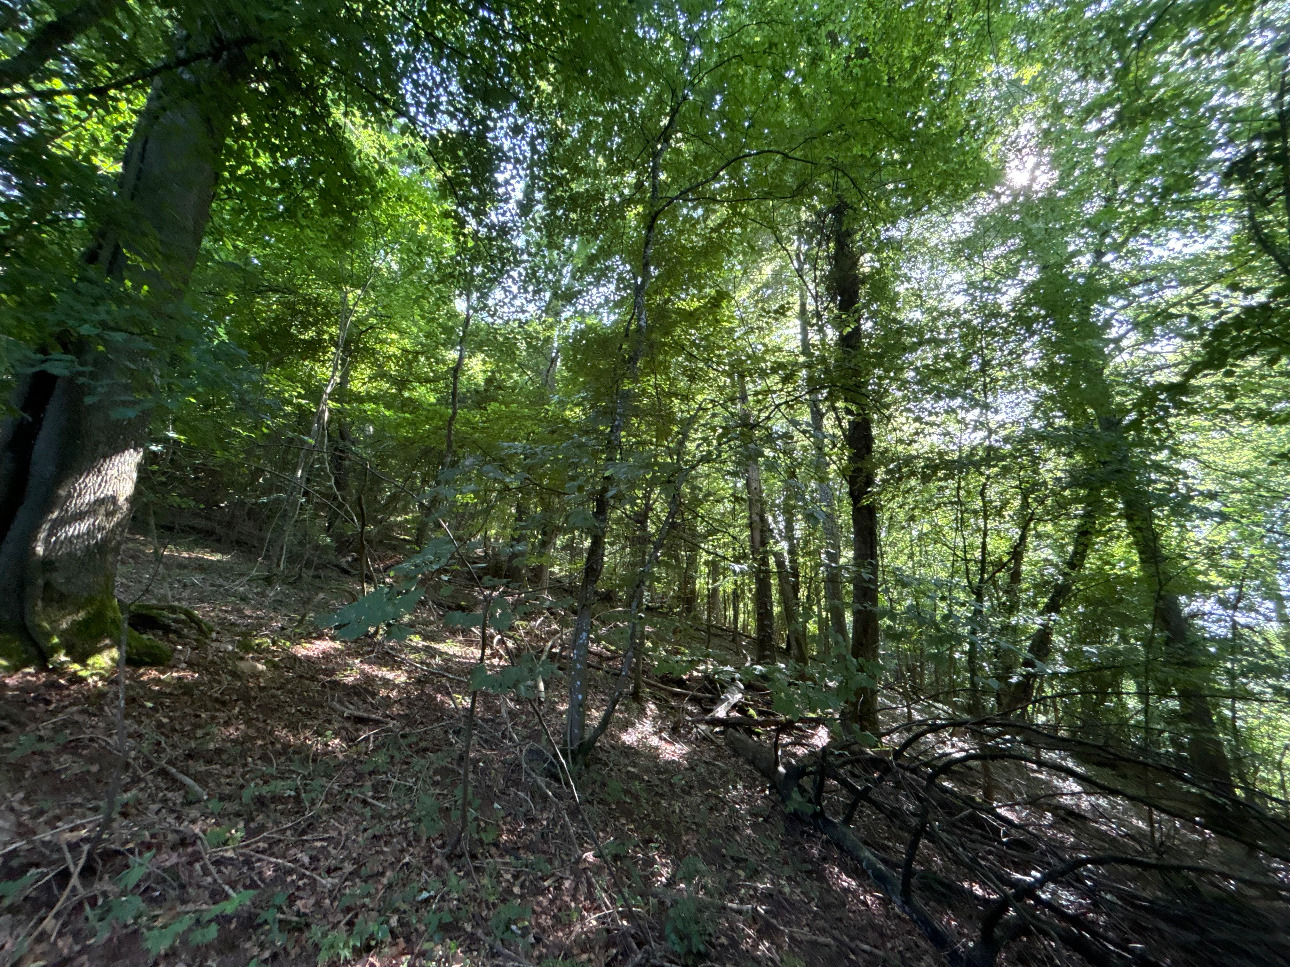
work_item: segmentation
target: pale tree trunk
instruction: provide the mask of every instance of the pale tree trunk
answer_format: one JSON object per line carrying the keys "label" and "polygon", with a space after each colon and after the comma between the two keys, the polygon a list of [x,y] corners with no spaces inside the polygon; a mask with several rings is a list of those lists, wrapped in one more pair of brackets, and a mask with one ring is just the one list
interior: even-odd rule
{"label": "pale tree trunk", "polygon": [[[787,631],[787,641],[790,657],[796,661],[803,662],[807,660],[807,650],[801,622],[798,592],[793,583],[791,570],[784,552],[776,545],[772,543],[772,553],[775,565],[781,604],[785,619]],[[769,533],[770,527],[763,514],[763,529]]]}
{"label": "pale tree trunk", "polygon": [[632,672],[632,695],[634,700],[640,701],[643,685],[644,651],[646,642],[644,614],[645,599],[652,560],[650,534],[650,518],[653,507],[653,490],[648,490],[636,519],[636,532],[633,538],[635,559],[634,564],[636,572],[629,598],[630,611],[628,640],[629,663],[633,663]]}
{"label": "pale tree trunk", "polygon": [[720,588],[720,567],[716,558],[709,558],[707,570],[706,621],[705,634],[705,651],[711,655],[713,625],[717,622],[717,616],[721,615]]}
{"label": "pale tree trunk", "polygon": [[752,436],[752,424],[745,381],[741,375],[739,382],[740,417],[745,433],[744,447],[746,451],[745,476],[749,533],[750,557],[753,563],[754,581],[755,654],[759,662],[772,662],[775,658],[774,610],[770,569],[769,536],[764,507],[764,499],[759,462]]}
{"label": "pale tree trunk", "polygon": [[791,488],[785,486],[782,503],[784,526],[782,535],[775,534],[772,524],[763,511],[763,532],[772,538],[771,550],[775,565],[778,587],[787,630],[787,643],[790,656],[794,661],[805,662],[808,657],[806,638],[801,615],[800,588],[800,577],[796,569],[796,543]]}
{"label": "pale tree trunk", "polygon": [[807,370],[807,394],[812,432],[813,456],[817,501],[821,517],[821,526],[824,538],[824,589],[828,615],[828,631],[834,647],[844,645],[849,640],[842,590],[841,544],[825,447],[826,433],[823,402],[819,390],[812,384],[809,370],[815,361],[810,339],[809,318],[805,288],[799,290],[799,330],[801,351]]}
{"label": "pale tree trunk", "polygon": [[[81,362],[80,372],[64,375],[39,370],[20,381],[16,416],[0,428],[0,664],[12,667],[42,662],[61,651],[82,660],[113,643],[119,634],[119,612],[114,593],[116,563],[128,524],[137,471],[148,429],[146,377],[84,340],[69,340],[61,349]],[[123,211],[118,221],[101,229],[85,263],[109,287],[124,278],[147,286],[146,305],[161,333],[168,329],[166,318],[184,293],[197,258],[213,198],[237,83],[245,60],[239,53],[227,54],[158,76],[130,139],[117,192]],[[140,268],[142,252],[148,253],[148,269]]]}
{"label": "pale tree trunk", "polygon": [[287,495],[285,516],[277,565],[280,571],[285,568],[294,527],[304,496],[308,489],[310,472],[315,461],[327,459],[329,427],[333,396],[348,368],[348,335],[360,302],[375,278],[376,269],[373,265],[371,272],[352,302],[348,291],[342,291],[336,338],[328,378],[323,387],[316,407],[306,445],[300,447],[290,489]]}

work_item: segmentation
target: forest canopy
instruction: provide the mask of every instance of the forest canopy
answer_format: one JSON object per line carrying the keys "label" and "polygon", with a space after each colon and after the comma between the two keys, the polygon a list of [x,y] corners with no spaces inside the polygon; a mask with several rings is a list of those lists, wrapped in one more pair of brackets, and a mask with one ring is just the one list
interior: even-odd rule
{"label": "forest canopy", "polygon": [[[64,672],[112,656],[164,667],[174,648],[133,619],[117,578],[123,545],[188,539],[247,556],[265,586],[326,585],[294,630],[350,641],[416,642],[428,618],[477,637],[459,801],[466,810],[477,697],[541,690],[559,712],[545,743],[574,778],[599,769],[598,744],[639,711],[643,684],[705,680],[757,737],[752,689],[778,728],[819,727],[824,750],[900,759],[915,721],[994,729],[975,753],[1019,729],[1078,759],[1075,741],[1164,770],[1198,799],[1146,804],[1284,860],[1290,712],[1290,6],[1270,0],[1129,0],[1125,2],[654,0],[383,0],[0,0],[0,669]],[[1096,963],[1116,946],[1067,924],[1042,935]],[[503,642],[550,620],[557,640],[497,669]],[[1040,893],[1016,886],[965,964],[1005,944],[1004,915]],[[911,869],[930,822],[925,804],[896,893],[918,923]],[[825,751],[817,752],[816,823],[829,820]],[[787,802],[806,772],[776,779]]]}

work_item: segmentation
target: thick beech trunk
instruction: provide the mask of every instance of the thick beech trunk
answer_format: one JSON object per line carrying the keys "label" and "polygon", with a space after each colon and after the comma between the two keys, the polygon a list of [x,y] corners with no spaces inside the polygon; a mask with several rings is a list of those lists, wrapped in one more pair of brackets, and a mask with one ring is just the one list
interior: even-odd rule
{"label": "thick beech trunk", "polygon": [[1177,697],[1182,720],[1188,730],[1185,740],[1188,759],[1198,779],[1210,783],[1222,792],[1232,792],[1233,786],[1231,766],[1218,729],[1209,692],[1211,677],[1208,657],[1183,609],[1176,583],[1177,572],[1161,546],[1150,495],[1141,476],[1132,465],[1119,421],[1102,420],[1102,429],[1113,437],[1112,465],[1124,520],[1134,545],[1142,572],[1154,591],[1154,620],[1164,635],[1165,647],[1161,662],[1163,682]]}
{"label": "thick beech trunk", "polygon": [[[146,373],[81,338],[68,337],[61,349],[80,363],[79,373],[33,372],[20,382],[16,401],[18,413],[0,432],[0,665],[17,666],[42,662],[62,651],[81,661],[117,640],[120,616],[114,594],[116,561],[128,524],[137,469],[148,427]],[[127,148],[117,194],[121,214],[98,232],[96,244],[85,254],[88,271],[110,288],[123,278],[146,290],[142,298],[156,330],[166,333],[166,318],[183,294],[196,261],[208,218],[230,117],[240,55],[231,54],[158,76]]]}

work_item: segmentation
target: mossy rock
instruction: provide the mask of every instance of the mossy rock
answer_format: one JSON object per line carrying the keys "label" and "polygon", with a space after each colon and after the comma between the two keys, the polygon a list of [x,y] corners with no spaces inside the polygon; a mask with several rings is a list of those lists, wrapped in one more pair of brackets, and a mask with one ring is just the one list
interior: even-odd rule
{"label": "mossy rock", "polygon": [[[130,630],[127,638],[126,661],[131,667],[154,667],[168,664],[173,659],[173,649],[163,641]],[[103,650],[82,664],[88,673],[109,676],[115,671],[118,659],[116,647]]]}

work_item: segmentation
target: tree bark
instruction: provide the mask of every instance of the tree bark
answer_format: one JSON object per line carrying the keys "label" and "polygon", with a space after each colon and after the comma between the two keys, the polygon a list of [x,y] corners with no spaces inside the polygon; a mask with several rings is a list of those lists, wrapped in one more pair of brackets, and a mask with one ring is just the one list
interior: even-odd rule
{"label": "tree bark", "polygon": [[1051,656],[1054,622],[1074,592],[1076,580],[1085,563],[1095,535],[1102,506],[1100,493],[1092,492],[1087,498],[1075,530],[1070,550],[1055,583],[1040,612],[1040,624],[1033,632],[1022,660],[1022,672],[1015,680],[1004,683],[997,696],[997,706],[1000,713],[1008,714],[1027,709],[1033,701],[1037,683],[1042,676],[1040,668]]}
{"label": "tree bark", "polygon": [[[18,415],[0,428],[0,534],[0,662],[11,667],[43,662],[62,650],[81,660],[112,644],[119,630],[119,612],[114,593],[116,561],[128,524],[137,470],[147,435],[147,376],[85,338],[68,336],[60,350],[80,363],[76,372],[35,371],[19,382]],[[232,95],[246,61],[238,52],[159,75],[132,133],[117,190],[121,216],[100,228],[85,260],[90,277],[103,282],[105,301],[122,279],[130,280],[150,316],[149,326],[165,335],[167,318],[183,295],[196,262],[218,178],[220,160],[235,101]]]}
{"label": "tree bark", "polygon": [[877,707],[877,686],[880,675],[880,633],[878,617],[878,522],[874,488],[874,436],[871,412],[873,375],[863,361],[864,335],[859,313],[862,282],[852,231],[845,225],[846,205],[834,210],[833,246],[830,279],[839,319],[839,349],[845,384],[843,395],[848,415],[847,442],[849,453],[847,480],[852,519],[853,555],[851,653],[863,672],[873,678],[874,684],[858,689],[853,701],[853,718],[860,728],[873,734],[878,730]]}
{"label": "tree bark", "polygon": [[821,517],[821,527],[824,538],[824,592],[827,605],[829,637],[835,647],[844,645],[849,639],[842,590],[841,544],[835,509],[835,502],[825,448],[826,434],[823,403],[819,390],[811,383],[809,370],[815,361],[810,339],[809,320],[806,293],[803,288],[799,293],[799,333],[802,356],[807,365],[807,395],[812,431],[813,458],[816,483],[816,497]]}
{"label": "tree bark", "polygon": [[1160,542],[1150,495],[1139,471],[1133,465],[1119,419],[1105,418],[1099,421],[1103,432],[1110,436],[1112,452],[1111,465],[1124,519],[1134,545],[1142,572],[1154,591],[1154,621],[1164,634],[1165,648],[1162,663],[1166,685],[1177,695],[1182,719],[1190,731],[1185,740],[1188,759],[1197,778],[1228,794],[1233,791],[1231,764],[1219,733],[1208,690],[1211,675],[1204,649],[1183,610],[1175,580],[1177,576]]}
{"label": "tree bark", "polygon": [[[642,239],[639,267],[633,287],[632,307],[625,333],[628,350],[627,364],[615,390],[613,410],[606,436],[604,454],[606,462],[617,460],[621,453],[623,436],[648,329],[646,296],[653,271],[653,254],[657,225],[667,206],[659,202],[663,159],[670,145],[681,108],[690,95],[686,92],[677,98],[654,143],[649,165],[649,201]],[[605,561],[605,546],[610,506],[609,495],[615,481],[605,472],[593,500],[591,530],[577,601],[577,611],[569,651],[569,694],[564,737],[565,746],[572,755],[582,747],[585,736],[586,679],[592,614]]]}
{"label": "tree bark", "polygon": [[84,0],[58,12],[53,19],[44,22],[35,30],[22,48],[12,56],[0,62],[0,89],[30,82],[62,49],[94,26],[121,4],[121,0]]}
{"label": "tree bark", "polygon": [[773,662],[775,658],[774,608],[770,569],[769,536],[766,519],[759,461],[752,438],[752,423],[749,411],[746,384],[741,375],[739,385],[741,411],[740,416],[745,433],[744,443],[746,452],[745,477],[749,531],[749,547],[754,573],[755,654],[758,662]]}

